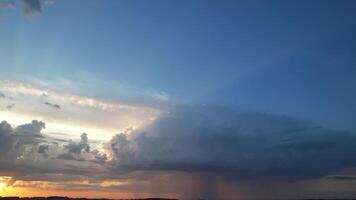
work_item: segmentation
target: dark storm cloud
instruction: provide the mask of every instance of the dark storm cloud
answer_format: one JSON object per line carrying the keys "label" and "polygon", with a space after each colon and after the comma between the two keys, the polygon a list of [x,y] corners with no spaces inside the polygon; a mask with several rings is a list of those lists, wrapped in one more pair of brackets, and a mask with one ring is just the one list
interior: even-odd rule
{"label": "dark storm cloud", "polygon": [[341,180],[352,181],[356,181],[356,176],[348,176],[337,175],[333,176],[327,177],[328,179],[337,180]]}
{"label": "dark storm cloud", "polygon": [[[67,141],[55,142],[41,132],[45,126],[43,122],[35,121],[14,128],[6,122],[0,123],[0,173],[4,174],[8,170],[13,172],[12,177],[17,180],[50,180],[54,182],[72,180],[74,173],[83,180],[101,181],[106,180],[151,180],[163,178],[167,183],[166,174],[172,175],[168,182],[180,179],[186,180],[182,177],[193,177],[193,181],[201,188],[198,193],[202,194],[207,191],[213,191],[205,196],[217,196],[215,184],[219,181],[235,182],[245,179],[258,181],[262,180],[270,182],[288,180],[301,180],[326,176],[330,177],[345,169],[356,167],[356,136],[348,132],[331,130],[286,117],[252,112],[234,111],[223,107],[203,106],[181,106],[170,110],[147,127],[128,134],[118,134],[102,147],[105,151],[91,150],[89,139],[86,134],[82,134],[79,141]],[[334,176],[335,180],[342,179]]]}
{"label": "dark storm cloud", "polygon": [[40,0],[21,0],[21,4],[23,12],[24,15],[29,16],[36,16],[41,14],[42,12],[42,4]]}
{"label": "dark storm cloud", "polygon": [[61,109],[60,105],[51,103],[49,102],[45,102],[45,105],[52,107],[52,108]]}
{"label": "dark storm cloud", "polygon": [[0,98],[6,98],[5,94],[0,92]]}
{"label": "dark storm cloud", "polygon": [[356,167],[356,136],[348,132],[331,130],[325,128],[312,126],[304,122],[281,116],[249,112],[239,112],[220,107],[200,106],[180,107],[173,109],[146,129],[131,135],[119,134],[112,138],[110,146],[116,159],[116,168],[124,170],[163,170],[192,171],[218,173],[239,179],[249,178],[256,179],[306,179],[319,177],[331,174],[349,167]]}

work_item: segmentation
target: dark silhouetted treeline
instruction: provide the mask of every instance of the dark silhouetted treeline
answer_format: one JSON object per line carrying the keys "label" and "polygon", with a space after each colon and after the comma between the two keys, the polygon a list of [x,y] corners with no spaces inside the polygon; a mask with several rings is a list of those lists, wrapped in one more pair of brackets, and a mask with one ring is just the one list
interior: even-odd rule
{"label": "dark silhouetted treeline", "polygon": [[[104,198],[100,199],[96,199],[78,198],[61,197],[59,196],[53,196],[51,197],[21,197],[23,198],[17,197],[0,197],[0,200],[109,200],[111,199],[106,199]],[[179,199],[175,199],[157,198],[150,198],[132,199],[123,199],[119,198],[114,200],[177,200]]]}

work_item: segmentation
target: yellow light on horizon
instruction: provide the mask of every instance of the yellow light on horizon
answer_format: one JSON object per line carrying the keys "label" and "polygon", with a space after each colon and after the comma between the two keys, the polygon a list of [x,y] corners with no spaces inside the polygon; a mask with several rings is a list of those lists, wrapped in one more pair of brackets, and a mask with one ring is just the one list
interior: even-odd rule
{"label": "yellow light on horizon", "polygon": [[83,125],[74,125],[57,122],[49,120],[49,121],[40,116],[29,116],[21,114],[4,111],[0,111],[0,117],[1,115],[0,122],[4,120],[11,124],[11,125],[16,126],[24,124],[29,123],[34,119],[42,121],[46,123],[46,129],[42,131],[44,132],[42,133],[52,133],[50,132],[58,133],[70,133],[73,138],[69,138],[72,139],[77,138],[84,132],[88,133],[90,134],[92,139],[103,140],[107,139],[108,137],[112,137],[115,133],[120,131],[108,129],[102,129],[88,125],[87,126]]}
{"label": "yellow light on horizon", "polygon": [[[4,190],[6,189],[7,185],[5,182],[0,182],[0,195],[3,195]],[[0,179],[0,181],[1,181],[1,180]]]}
{"label": "yellow light on horizon", "polygon": [[0,190],[4,190],[2,189],[6,188],[6,183],[2,182],[0,182]]}

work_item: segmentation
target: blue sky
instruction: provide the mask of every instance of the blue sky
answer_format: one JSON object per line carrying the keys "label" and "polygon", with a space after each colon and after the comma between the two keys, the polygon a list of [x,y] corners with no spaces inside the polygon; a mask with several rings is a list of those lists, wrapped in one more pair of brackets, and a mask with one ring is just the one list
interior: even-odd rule
{"label": "blue sky", "polygon": [[[81,160],[98,163],[108,159],[99,168],[135,171],[145,169],[172,170],[181,173],[183,165],[196,170],[219,169],[208,174],[221,174],[221,162],[228,169],[240,168],[254,179],[265,170],[270,171],[262,178],[307,179],[324,177],[356,165],[350,157],[356,139],[347,134],[356,132],[355,118],[356,114],[356,1],[242,1],[184,0],[180,1],[88,0],[0,0],[0,120],[8,121],[0,126],[25,127],[21,129],[13,128],[12,132],[19,135],[23,129],[34,127],[40,133],[48,134],[48,142],[54,139],[73,140],[58,147],[41,147],[48,150],[47,154],[32,156],[44,162],[51,156],[56,160],[61,159],[83,170]],[[317,180],[342,189],[336,192],[349,192],[353,198],[356,194],[353,189],[329,180]],[[306,182],[323,194],[327,194],[328,188],[318,188],[314,182]],[[35,148],[42,145],[43,141],[33,140],[29,143]],[[35,171],[40,166],[25,159]],[[231,176],[239,180],[241,175],[232,170]],[[42,124],[33,120],[40,120],[46,123],[46,129],[42,131]],[[312,164],[314,160],[324,163],[326,167]],[[345,164],[326,166],[335,160]],[[275,193],[281,185],[273,181]],[[0,128],[0,137],[9,138],[5,133]],[[263,148],[272,148],[271,154],[265,153]],[[0,176],[3,164],[0,150]],[[71,151],[71,147],[80,149],[80,153]],[[231,185],[230,180],[223,180],[222,184]],[[93,148],[89,151],[81,147],[88,145]],[[206,148],[210,145],[215,146],[217,150]],[[264,145],[256,137],[265,139]],[[283,135],[296,132],[301,135]],[[302,157],[293,157],[295,152]],[[152,152],[149,157],[144,152]],[[298,171],[300,166],[306,171]],[[19,181],[26,180],[17,176]],[[113,181],[100,177],[104,181]]]}
{"label": "blue sky", "polygon": [[[18,10],[7,10],[1,14],[1,56],[2,76],[22,80],[25,76],[48,80],[59,77],[78,83],[87,82],[80,92],[92,95],[120,98],[137,95],[132,90],[164,93],[170,96],[170,103],[177,104],[213,103],[267,112],[274,112],[308,119],[339,128],[355,129],[352,119],[356,114],[355,105],[355,47],[354,35],[356,26],[354,10],[356,6],[351,0],[340,4],[334,1],[290,2],[225,1],[221,3],[214,1],[196,1],[192,2],[180,1],[170,2],[158,1],[146,2],[118,1],[79,1],[72,2],[58,2],[45,8],[42,16],[31,19],[23,17]],[[112,94],[105,85],[93,88],[92,85],[101,84],[101,79],[120,89],[125,94]],[[92,77],[98,80],[93,84]]]}

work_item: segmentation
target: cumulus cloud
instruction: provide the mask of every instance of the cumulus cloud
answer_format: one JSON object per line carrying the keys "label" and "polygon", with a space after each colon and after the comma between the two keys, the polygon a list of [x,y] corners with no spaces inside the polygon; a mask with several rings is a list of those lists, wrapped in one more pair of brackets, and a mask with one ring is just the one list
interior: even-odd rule
{"label": "cumulus cloud", "polygon": [[30,154],[37,145],[44,141],[43,136],[42,138],[41,130],[45,128],[45,124],[39,121],[33,120],[31,123],[22,125],[14,128],[4,120],[0,125],[0,168],[8,168],[13,169],[17,161],[21,160],[26,158],[26,155]]}
{"label": "cumulus cloud", "polygon": [[49,152],[49,149],[50,145],[39,145],[38,147],[38,151],[36,151],[40,154],[46,155],[47,156]]}
{"label": "cumulus cloud", "polygon": [[86,133],[81,134],[81,138],[80,142],[76,143],[72,141],[66,146],[65,147],[68,151],[64,154],[59,155],[58,159],[59,158],[70,160],[85,160],[82,155],[82,153],[86,153],[90,152],[90,147],[88,143],[88,138]]}
{"label": "cumulus cloud", "polygon": [[[82,134],[80,142],[76,143],[71,141],[69,142],[53,140],[53,139],[42,134],[42,131],[45,127],[45,123],[35,120],[34,119],[31,123],[13,127],[4,120],[0,125],[0,174],[2,169],[5,170],[11,170],[15,173],[24,174],[36,172],[40,170],[44,173],[59,173],[63,171],[70,173],[80,171],[85,172],[93,168],[98,169],[97,165],[101,164],[103,168],[106,160],[106,155],[103,153],[96,150],[90,151],[90,147],[88,142],[88,138],[86,134]],[[69,158],[65,160],[57,158]]]}
{"label": "cumulus cloud", "polygon": [[[17,180],[35,181],[40,180],[56,182],[67,181],[75,179],[87,180],[88,185],[78,184],[73,184],[73,188],[95,188],[99,187],[114,190],[144,190],[149,188],[147,180],[153,180],[163,184],[156,187],[166,191],[176,191],[177,184],[188,185],[200,196],[220,198],[217,191],[219,184],[235,184],[239,181],[267,181],[271,182],[296,180],[301,181],[324,177],[331,181],[336,180],[352,180],[354,176],[335,175],[344,170],[356,167],[356,135],[350,132],[333,130],[317,126],[313,124],[283,116],[245,111],[237,111],[222,107],[214,106],[180,106],[171,109],[146,127],[115,135],[112,139],[99,148],[93,148],[87,134],[83,133],[78,141],[53,141],[40,132],[45,128],[44,122],[36,121],[13,128],[7,121],[0,124],[0,169],[8,169],[21,171],[12,177]],[[109,187],[101,181],[130,181],[136,185],[113,185]],[[92,184],[93,179],[98,182]]]}
{"label": "cumulus cloud", "polygon": [[176,107],[144,130],[140,130],[130,135],[119,134],[110,141],[110,146],[113,152],[116,167],[125,170],[166,170],[189,171],[204,171],[214,173],[219,173],[240,179],[248,178],[265,179],[306,179],[324,176],[356,165],[356,136],[352,133],[313,126],[305,122],[281,116],[249,112],[235,111],[220,107],[202,106]]}
{"label": "cumulus cloud", "polygon": [[41,130],[45,128],[45,123],[40,121],[34,120],[33,120],[31,124],[26,124],[18,126],[15,130],[15,134],[28,135],[35,135],[40,136],[41,134]]}
{"label": "cumulus cloud", "polygon": [[101,164],[105,164],[105,163],[108,159],[106,154],[95,149],[91,151],[91,148],[89,144],[89,140],[87,134],[83,133],[79,142],[75,142],[71,141],[66,145],[64,147],[65,152],[58,155],[58,159],[77,161],[86,161]]}
{"label": "cumulus cloud", "polygon": [[11,126],[11,125],[4,121],[0,123],[0,153],[1,151],[0,157],[1,159],[1,155],[7,152],[10,148],[11,147],[14,140],[11,136],[11,134],[13,130]]}

